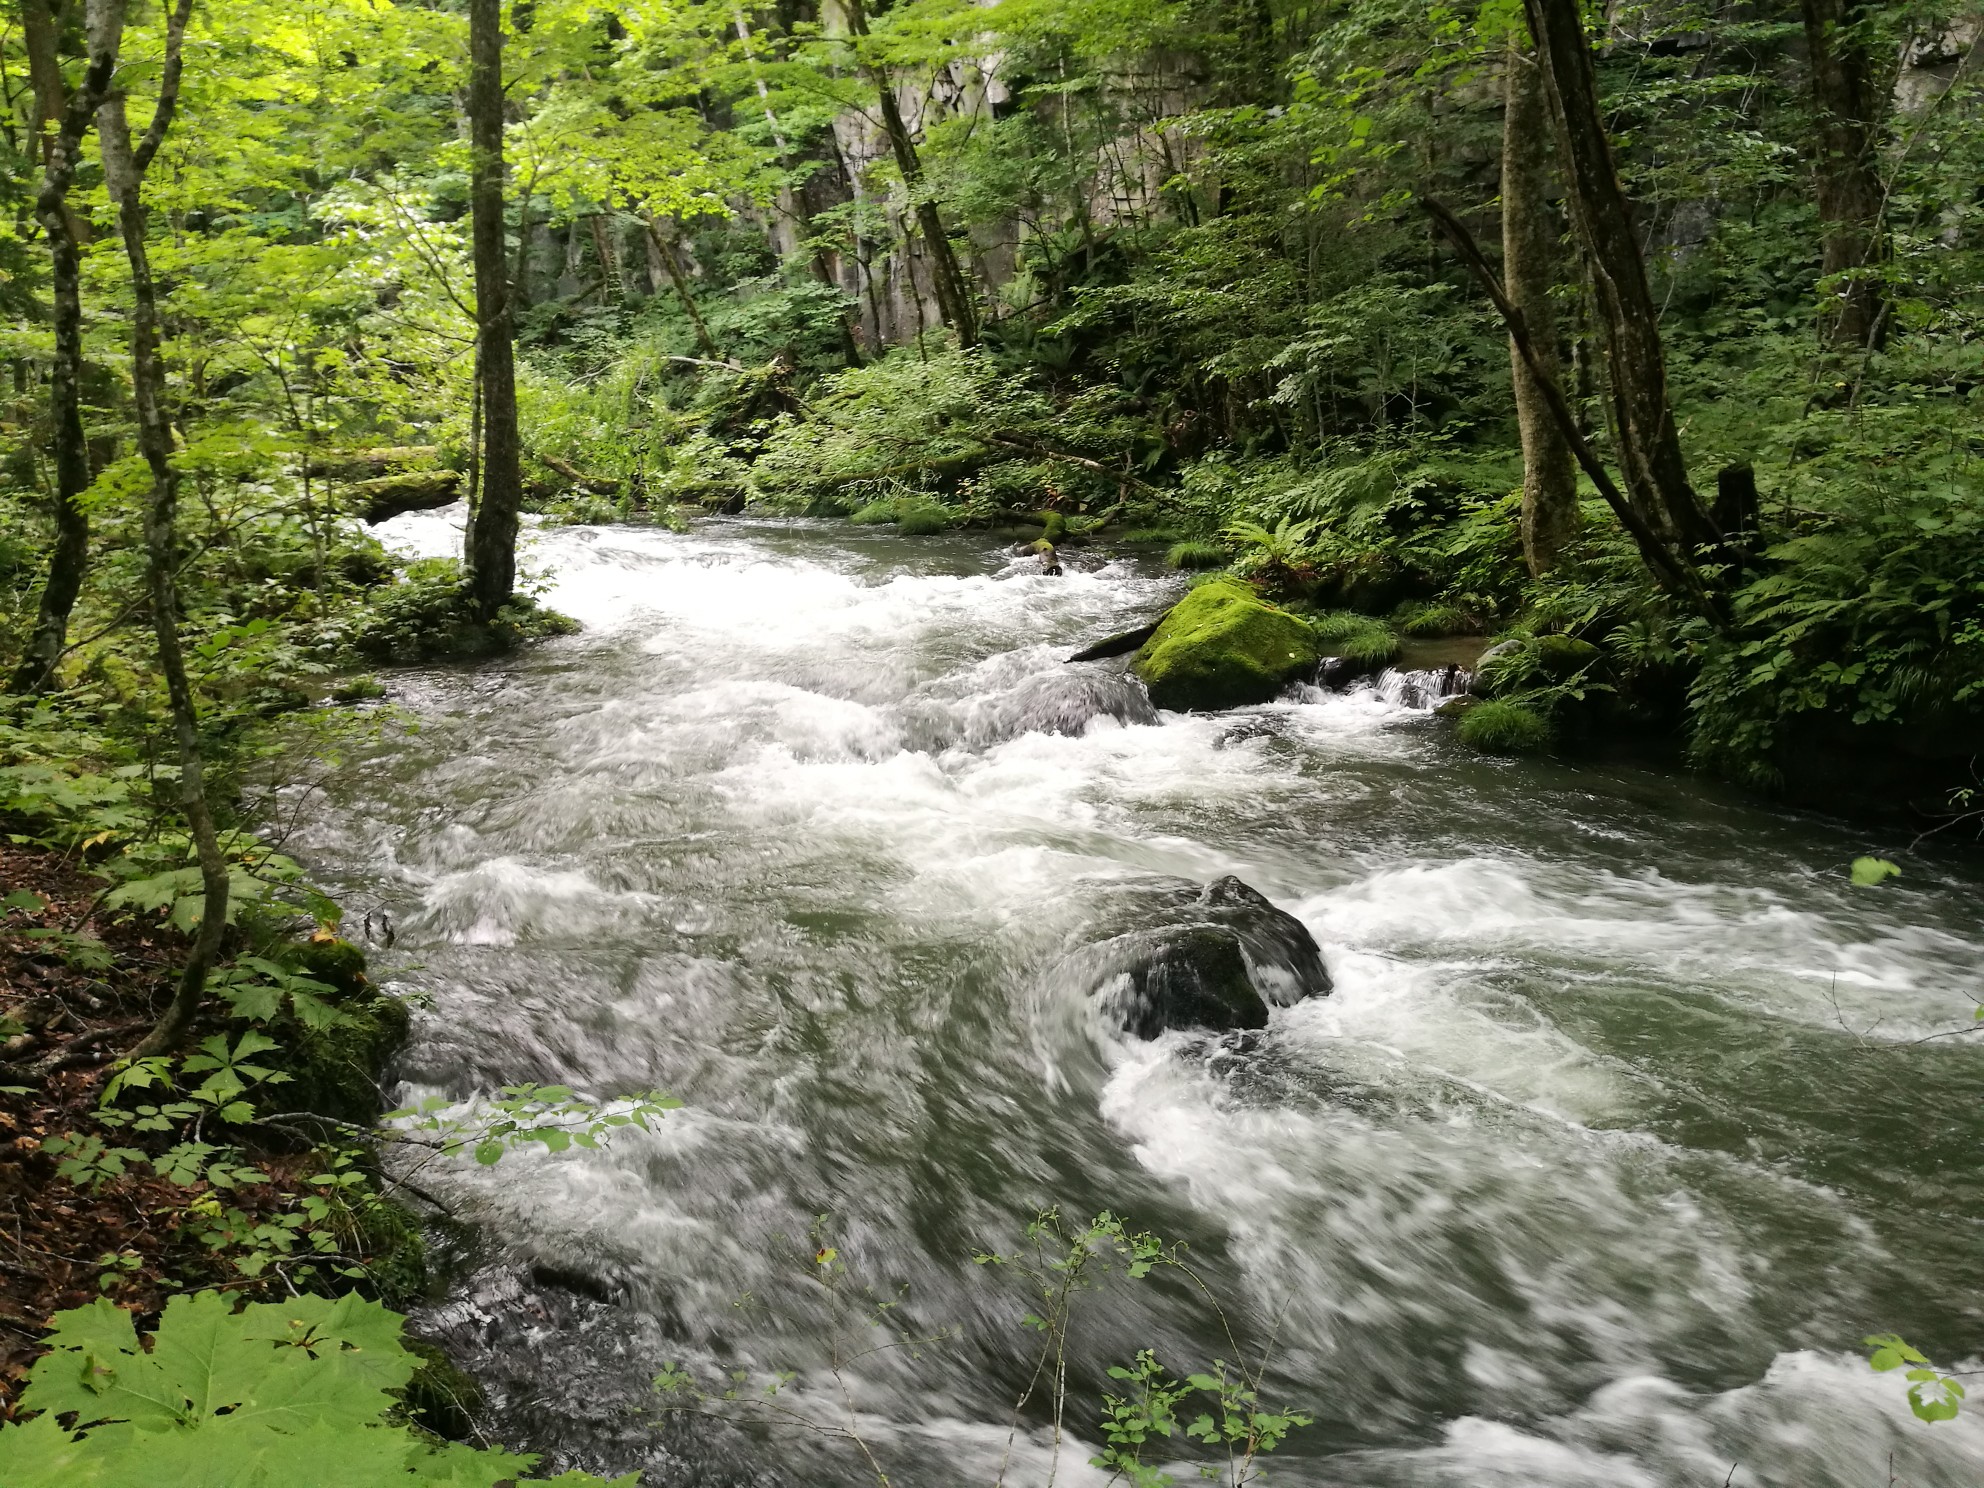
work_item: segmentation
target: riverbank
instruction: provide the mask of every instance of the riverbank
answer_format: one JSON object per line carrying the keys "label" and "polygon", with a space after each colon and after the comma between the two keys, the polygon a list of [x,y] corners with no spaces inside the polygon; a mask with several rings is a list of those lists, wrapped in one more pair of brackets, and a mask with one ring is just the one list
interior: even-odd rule
{"label": "riverbank", "polygon": [[377,1080],[405,1034],[405,1010],[368,981],[362,950],[328,935],[237,948],[289,973],[288,994],[320,995],[335,1017],[316,1029],[276,1007],[275,977],[256,977],[271,1016],[244,1019],[217,996],[188,1041],[195,1055],[178,1070],[135,1080],[125,1056],[169,1000],[184,942],[179,930],[104,907],[106,886],[65,853],[0,846],[0,882],[7,890],[0,926],[0,1017],[9,1031],[0,1101],[0,1320],[7,1342],[0,1368],[0,1408],[7,1419],[53,1313],[104,1299],[143,1318],[157,1315],[170,1295],[212,1287],[244,1297],[352,1287],[400,1308],[417,1301],[427,1282],[418,1222],[383,1196],[371,1154],[337,1127],[347,1122],[360,1132],[386,1109]]}

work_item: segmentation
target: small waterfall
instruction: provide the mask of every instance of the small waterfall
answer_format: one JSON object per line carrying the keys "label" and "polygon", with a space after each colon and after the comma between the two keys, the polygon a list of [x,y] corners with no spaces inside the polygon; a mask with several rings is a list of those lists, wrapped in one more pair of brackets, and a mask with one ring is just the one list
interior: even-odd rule
{"label": "small waterfall", "polygon": [[1430,710],[1448,699],[1467,693],[1473,673],[1458,663],[1427,669],[1388,668],[1375,677],[1361,678],[1348,684],[1345,690],[1368,688],[1385,702],[1404,709]]}

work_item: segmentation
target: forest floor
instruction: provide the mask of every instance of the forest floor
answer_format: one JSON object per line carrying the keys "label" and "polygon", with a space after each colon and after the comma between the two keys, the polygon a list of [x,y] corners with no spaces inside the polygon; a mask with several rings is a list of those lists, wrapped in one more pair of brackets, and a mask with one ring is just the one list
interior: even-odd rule
{"label": "forest floor", "polygon": [[[142,1316],[156,1314],[170,1293],[227,1269],[188,1221],[187,1188],[156,1175],[128,1133],[104,1129],[93,1117],[112,1067],[143,1035],[170,995],[179,937],[101,912],[102,883],[63,855],[41,849],[0,845],[0,1083],[0,1419],[12,1419],[14,1404],[52,1314],[103,1297]],[[276,1186],[252,1185],[230,1191],[227,1204],[250,1213],[279,1201]],[[61,1159],[46,1150],[51,1141],[74,1159],[78,1141],[91,1168],[73,1181],[60,1173]]]}

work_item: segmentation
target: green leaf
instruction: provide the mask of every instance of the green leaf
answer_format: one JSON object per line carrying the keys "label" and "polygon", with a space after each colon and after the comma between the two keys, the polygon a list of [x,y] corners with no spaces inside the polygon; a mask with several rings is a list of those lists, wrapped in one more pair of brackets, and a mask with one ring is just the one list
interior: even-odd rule
{"label": "green leaf", "polygon": [[1901,871],[1892,861],[1868,856],[1855,858],[1851,867],[1851,880],[1856,885],[1866,887],[1877,886],[1889,878],[1899,876]]}

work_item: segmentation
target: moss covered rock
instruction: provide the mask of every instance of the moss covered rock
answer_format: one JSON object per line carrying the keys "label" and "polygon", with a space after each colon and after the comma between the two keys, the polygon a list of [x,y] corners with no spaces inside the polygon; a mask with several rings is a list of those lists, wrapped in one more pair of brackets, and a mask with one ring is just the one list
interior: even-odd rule
{"label": "moss covered rock", "polygon": [[275,960],[287,969],[324,983],[345,998],[369,995],[370,985],[366,977],[367,958],[360,946],[327,932],[320,932],[304,940],[283,945],[276,953]]}
{"label": "moss covered rock", "polygon": [[310,938],[280,947],[272,954],[277,963],[326,985],[339,1020],[327,1028],[312,1028],[292,1016],[284,1016],[277,1034],[283,1050],[278,1057],[290,1079],[282,1098],[287,1105],[362,1125],[370,1124],[383,1107],[378,1078],[406,1038],[410,1014],[399,999],[380,992],[366,976],[367,957],[358,945],[322,931]]}
{"label": "moss covered rock", "polygon": [[278,1032],[284,1046],[284,1062],[293,1082],[285,1088],[284,1102],[356,1124],[370,1124],[384,1106],[378,1077],[407,1037],[409,1011],[399,999],[383,994],[339,1001],[340,1020],[328,1028],[312,1029],[291,1021]]}
{"label": "moss covered rock", "polygon": [[1548,634],[1536,638],[1537,663],[1544,672],[1558,680],[1572,676],[1598,660],[1601,655],[1600,648],[1590,642],[1561,634]]}
{"label": "moss covered rock", "polygon": [[1168,612],[1132,664],[1132,671],[1145,682],[1153,702],[1161,708],[1179,711],[1216,710],[1269,701],[1289,682],[1314,670],[1322,656],[1315,633],[1301,619],[1265,601],[1238,580],[1217,579],[1194,589]]}

